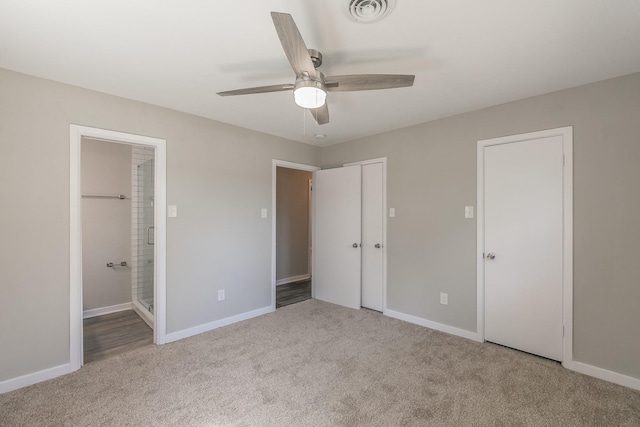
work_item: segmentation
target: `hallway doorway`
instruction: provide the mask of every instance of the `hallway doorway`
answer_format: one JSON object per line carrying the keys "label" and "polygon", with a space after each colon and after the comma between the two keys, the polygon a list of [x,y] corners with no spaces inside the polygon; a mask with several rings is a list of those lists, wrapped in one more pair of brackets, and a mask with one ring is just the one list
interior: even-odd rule
{"label": "hallway doorway", "polygon": [[312,173],[320,168],[312,166],[277,160],[273,160],[272,166],[272,308],[274,309],[307,299],[311,297],[312,253],[312,204]]}
{"label": "hallway doorway", "polygon": [[276,309],[289,305],[304,301],[311,298],[311,279],[277,286],[276,291]]}

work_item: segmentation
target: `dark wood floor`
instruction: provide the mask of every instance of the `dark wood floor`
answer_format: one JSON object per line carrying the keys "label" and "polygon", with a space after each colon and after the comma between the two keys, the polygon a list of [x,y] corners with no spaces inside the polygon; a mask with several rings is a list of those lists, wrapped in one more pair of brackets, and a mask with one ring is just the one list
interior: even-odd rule
{"label": "dark wood floor", "polygon": [[311,283],[310,279],[305,281],[297,282],[281,285],[276,287],[276,308],[284,307],[284,306],[297,303],[311,298]]}
{"label": "dark wood floor", "polygon": [[85,364],[129,351],[153,343],[153,331],[132,309],[120,312],[84,319],[83,323],[84,345],[84,360]]}

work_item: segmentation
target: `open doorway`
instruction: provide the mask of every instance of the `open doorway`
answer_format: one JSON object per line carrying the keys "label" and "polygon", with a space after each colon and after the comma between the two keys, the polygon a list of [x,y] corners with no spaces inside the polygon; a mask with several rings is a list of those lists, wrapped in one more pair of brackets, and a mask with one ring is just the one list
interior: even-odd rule
{"label": "open doorway", "polygon": [[306,300],[311,298],[311,286],[312,268],[311,259],[312,243],[311,238],[312,216],[312,173],[320,168],[275,160],[273,166],[273,256],[272,274],[273,284],[272,305],[274,309]]}
{"label": "open doorway", "polygon": [[[70,125],[71,154],[70,163],[70,337],[71,370],[79,369],[85,361],[96,360],[110,354],[116,354],[121,350],[123,333],[130,332],[133,336],[125,337],[124,345],[130,349],[153,342],[159,344],[165,343],[166,271],[166,142],[160,139],[80,126]],[[105,339],[117,348],[109,348],[103,343],[90,343],[87,334],[95,334],[97,327],[99,333],[113,334]],[[105,354],[88,354],[83,350],[93,344],[99,352],[107,350]],[[145,335],[141,341],[136,335]]]}
{"label": "open doorway", "polygon": [[81,139],[82,234],[83,358],[85,364],[151,344],[153,339],[154,253],[153,249],[154,211],[154,148],[86,138]]}

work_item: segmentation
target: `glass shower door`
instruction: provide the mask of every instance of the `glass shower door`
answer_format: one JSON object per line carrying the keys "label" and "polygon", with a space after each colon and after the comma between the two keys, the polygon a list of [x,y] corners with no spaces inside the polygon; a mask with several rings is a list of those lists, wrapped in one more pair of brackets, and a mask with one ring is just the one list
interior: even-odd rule
{"label": "glass shower door", "polygon": [[154,221],[154,176],[155,168],[154,159],[150,159],[138,165],[138,236],[137,257],[138,261],[137,282],[137,300],[143,307],[151,313],[154,313],[154,238],[155,234]]}

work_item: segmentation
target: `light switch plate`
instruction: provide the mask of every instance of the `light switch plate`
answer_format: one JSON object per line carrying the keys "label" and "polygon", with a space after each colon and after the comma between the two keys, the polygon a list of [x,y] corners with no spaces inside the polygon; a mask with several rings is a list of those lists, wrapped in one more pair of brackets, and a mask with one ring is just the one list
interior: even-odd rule
{"label": "light switch plate", "polygon": [[389,217],[395,217],[395,208],[390,208],[389,211]]}
{"label": "light switch plate", "polygon": [[470,219],[474,217],[474,207],[472,206],[465,206],[465,218]]}
{"label": "light switch plate", "polygon": [[169,218],[173,218],[177,217],[177,205],[168,205],[168,216]]}
{"label": "light switch plate", "polygon": [[440,293],[440,304],[447,305],[448,305],[448,294],[444,293]]}
{"label": "light switch plate", "polygon": [[267,210],[266,208],[262,208],[261,211],[261,217],[262,219],[266,219],[268,215],[267,214]]}

